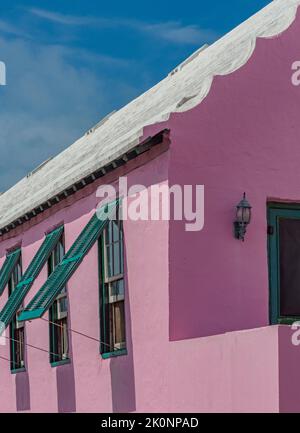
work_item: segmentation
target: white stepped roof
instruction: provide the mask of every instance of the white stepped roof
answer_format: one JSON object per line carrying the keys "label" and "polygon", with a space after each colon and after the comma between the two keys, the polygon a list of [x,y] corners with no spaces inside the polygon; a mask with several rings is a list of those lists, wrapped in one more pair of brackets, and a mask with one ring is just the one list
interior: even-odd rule
{"label": "white stepped roof", "polygon": [[42,203],[55,196],[81,179],[107,164],[137,145],[142,134],[144,126],[168,119],[170,113],[188,110],[202,101],[208,93],[214,76],[227,74],[236,70],[247,62],[254,50],[257,37],[272,37],[282,32],[294,21],[300,0],[275,0],[266,7],[209,47],[198,51],[178,67],[164,79],[152,88],[124,107],[107,118],[88,134],[82,137],[64,151],[33,172],[0,196],[0,229],[16,220]]}

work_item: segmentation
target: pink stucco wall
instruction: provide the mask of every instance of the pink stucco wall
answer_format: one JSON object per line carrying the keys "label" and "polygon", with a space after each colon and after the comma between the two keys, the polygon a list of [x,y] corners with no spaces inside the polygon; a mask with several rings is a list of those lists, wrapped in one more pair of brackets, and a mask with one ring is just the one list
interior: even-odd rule
{"label": "pink stucco wall", "polygon": [[[300,88],[292,85],[291,81],[293,61],[300,60],[300,14],[298,9],[298,16],[292,25],[282,34],[271,39],[258,39],[253,55],[243,67],[229,75],[215,77],[209,94],[199,106],[183,114],[172,114],[169,123],[171,131],[170,184],[205,184],[205,226],[201,232],[184,232],[183,222],[172,222],[170,226],[170,338],[174,340],[218,334],[227,331],[265,326],[269,323],[268,310],[267,220],[266,213],[267,201],[271,198],[300,202],[300,154],[299,150],[300,136],[299,110],[300,104]],[[244,244],[233,237],[233,223],[235,216],[235,206],[240,200],[244,191],[253,207],[252,218]]]}
{"label": "pink stucco wall", "polygon": [[[27,373],[10,374],[8,362],[0,358],[1,372],[1,384],[5,392],[0,395],[0,411],[30,410],[35,411],[131,411],[136,409],[134,362],[133,358],[132,329],[135,329],[134,340],[144,340],[144,345],[151,342],[151,352],[155,343],[154,336],[159,334],[164,324],[167,332],[167,302],[162,302],[163,296],[167,299],[168,287],[168,222],[134,223],[124,221],[126,281],[129,288],[126,293],[126,324],[128,355],[110,360],[102,360],[99,351],[99,343],[71,332],[72,364],[51,369],[47,353],[27,346]],[[58,210],[54,209],[43,219],[36,224],[30,224],[25,231],[0,243],[0,253],[3,261],[6,250],[21,241],[22,250],[23,270],[27,267],[43,240],[45,232],[57,224],[64,223],[66,249],[68,249],[94,212],[99,201],[94,186],[88,195],[81,193],[66,206]],[[96,339],[100,339],[99,330],[98,253],[96,244],[86,257],[68,284],[70,312],[70,327]],[[139,183],[148,186],[154,183],[166,182],[168,169],[168,152],[128,173],[128,185]],[[49,336],[48,323],[38,319],[26,324],[26,343],[49,350]],[[47,277],[47,267],[45,266],[33,286],[25,300],[26,305],[41,286]],[[0,355],[9,359],[9,345],[0,346]],[[1,308],[7,299],[7,289],[0,301]],[[158,253],[153,256],[154,249]]]}
{"label": "pink stucco wall", "polygon": [[[11,375],[9,368],[9,363],[0,358],[1,387],[3,391],[0,395],[0,411],[64,412],[73,411],[83,412],[126,411],[166,412],[179,411],[264,411],[277,412],[279,406],[278,383],[278,328],[274,327],[238,332],[211,337],[171,342],[169,338],[169,225],[168,221],[134,222],[124,221],[127,294],[126,299],[126,323],[128,355],[104,360],[99,356],[99,343],[71,332],[72,364],[51,368],[48,354],[27,346],[26,355],[27,372]],[[53,209],[46,218],[31,226],[23,233],[6,240],[0,244],[2,257],[7,248],[21,241],[24,270],[41,243],[46,230],[63,221],[65,225],[66,247],[67,249],[87,222],[97,203],[94,189],[90,194],[57,211]],[[99,315],[97,250],[96,245],[86,257],[68,284],[71,328],[99,339]],[[128,173],[129,185],[133,182],[148,185],[167,182],[170,154],[166,152]],[[48,324],[39,319],[26,324],[26,343],[49,350]],[[27,297],[26,304],[46,279],[46,266]],[[8,345],[0,347],[0,356],[9,357]],[[256,388],[261,385],[264,390],[257,395]],[[7,296],[6,292],[0,301],[2,306]]]}
{"label": "pink stucco wall", "polygon": [[[154,150],[116,172],[117,176],[127,174],[129,184],[205,184],[205,228],[199,232],[185,232],[183,222],[151,221],[124,221],[126,280],[126,326],[128,355],[104,360],[100,357],[98,342],[70,332],[72,364],[51,368],[47,353],[27,347],[26,372],[11,375],[8,362],[0,358],[0,374],[1,378],[0,411],[62,412],[67,411],[93,412],[114,411],[198,411],[264,411],[271,412],[297,410],[298,405],[289,393],[291,382],[296,396],[300,379],[297,367],[300,350],[291,346],[288,327],[268,326],[268,281],[266,219],[266,202],[270,198],[300,201],[299,143],[300,125],[298,118],[300,89],[291,85],[291,64],[300,57],[300,15],[294,24],[279,37],[269,40],[258,40],[255,52],[247,64],[229,76],[215,78],[210,94],[199,106],[185,113],[173,114],[165,124],[145,128],[145,137],[167,126],[171,132],[171,148],[162,152]],[[0,265],[8,248],[22,242],[23,269],[27,267],[42,242],[45,231],[63,222],[65,226],[66,249],[71,245],[94,211],[98,203],[95,191],[96,185],[92,185],[4,238],[0,243]],[[98,257],[95,245],[68,283],[71,327],[99,340]],[[253,207],[253,218],[244,243],[234,240],[233,233],[234,207],[245,190]],[[26,324],[26,342],[48,350],[48,324],[39,319]],[[45,266],[26,298],[25,305],[32,298],[47,277]],[[9,346],[0,346],[0,356],[9,357]],[[1,308],[7,298],[7,289],[0,299]],[[114,182],[113,174],[103,181]]]}

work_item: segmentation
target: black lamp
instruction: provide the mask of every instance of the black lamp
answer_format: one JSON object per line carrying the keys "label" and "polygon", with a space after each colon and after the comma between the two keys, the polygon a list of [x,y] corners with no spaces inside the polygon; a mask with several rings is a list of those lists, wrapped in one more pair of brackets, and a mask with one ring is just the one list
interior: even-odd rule
{"label": "black lamp", "polygon": [[247,199],[246,198],[246,194],[244,193],[242,199],[236,207],[237,208],[236,213],[236,220],[234,224],[235,237],[240,240],[244,241],[246,230],[247,225],[250,223],[251,217],[251,207]]}

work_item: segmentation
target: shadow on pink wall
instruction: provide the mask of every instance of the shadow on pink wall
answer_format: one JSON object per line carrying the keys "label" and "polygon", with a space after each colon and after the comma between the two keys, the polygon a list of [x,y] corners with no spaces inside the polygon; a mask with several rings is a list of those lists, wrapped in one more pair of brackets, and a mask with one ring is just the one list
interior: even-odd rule
{"label": "shadow on pink wall", "polygon": [[15,379],[16,391],[16,407],[17,411],[24,411],[29,410],[31,409],[30,400],[30,387],[29,376],[28,372],[22,372],[17,374],[16,375]]}
{"label": "shadow on pink wall", "polygon": [[59,413],[70,412],[76,412],[76,401],[75,384],[74,367],[72,363],[57,367],[56,371],[57,393],[57,404]]}
{"label": "shadow on pink wall", "polygon": [[[57,395],[57,407],[59,413],[76,412],[76,395],[75,378],[73,360],[73,356],[72,333],[71,331],[72,327],[72,318],[70,313],[68,317],[69,337],[69,350],[71,362],[70,364],[67,364],[56,367],[56,373]],[[70,306],[70,300],[68,296],[68,302]]]}

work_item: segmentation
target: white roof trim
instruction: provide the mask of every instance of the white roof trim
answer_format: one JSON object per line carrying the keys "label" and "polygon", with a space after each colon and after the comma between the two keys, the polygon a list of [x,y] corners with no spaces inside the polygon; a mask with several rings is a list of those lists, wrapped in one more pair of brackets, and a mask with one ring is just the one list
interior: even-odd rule
{"label": "white roof trim", "polygon": [[188,62],[183,62],[176,73],[171,74],[151,89],[118,111],[109,116],[88,134],[82,137],[72,145],[28,177],[24,178],[10,189],[0,196],[0,229],[21,217],[31,210],[55,196],[98,169],[124,154],[138,144],[145,126],[167,120],[171,112],[183,112],[199,104],[208,95],[214,75],[226,75],[236,70],[246,63],[252,54],[258,37],[270,38],[279,34],[289,27],[294,20],[300,0],[273,0],[273,2],[212,45],[201,51]]}

